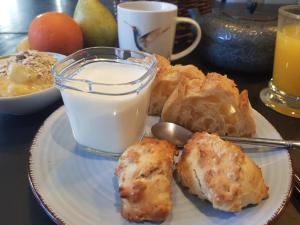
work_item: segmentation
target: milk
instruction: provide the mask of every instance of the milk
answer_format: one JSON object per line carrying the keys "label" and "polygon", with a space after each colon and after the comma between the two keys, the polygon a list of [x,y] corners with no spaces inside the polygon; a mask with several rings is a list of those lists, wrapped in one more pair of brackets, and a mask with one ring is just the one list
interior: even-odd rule
{"label": "milk", "polygon": [[[141,78],[148,70],[141,66],[130,64],[125,64],[110,62],[94,62],[83,66],[72,78],[76,82],[72,82],[68,85],[74,88],[87,91],[73,90],[69,88],[62,88],[61,91],[62,96],[75,139],[80,145],[104,152],[119,153],[123,152],[127,146],[140,139],[143,135],[149,102],[150,94],[150,85],[153,79],[143,88],[136,90],[132,86],[140,87],[136,84],[132,85],[120,85],[120,84],[134,81]],[[115,94],[115,96],[96,93],[89,93],[92,92]],[[134,90],[134,93],[126,94],[119,94],[127,92]],[[111,84],[113,85],[98,85],[94,83]],[[87,80],[90,82],[84,82],[81,80]],[[87,84],[92,82],[91,86]]]}

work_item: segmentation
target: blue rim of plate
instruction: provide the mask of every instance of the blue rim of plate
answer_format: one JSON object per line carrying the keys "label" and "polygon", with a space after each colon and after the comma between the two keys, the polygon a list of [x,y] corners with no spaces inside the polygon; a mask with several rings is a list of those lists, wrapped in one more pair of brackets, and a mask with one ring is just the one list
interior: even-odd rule
{"label": "blue rim of plate", "polygon": [[[43,132],[45,126],[48,122],[54,115],[59,113],[60,111],[64,106],[61,106],[48,116],[48,117],[43,123],[40,127],[35,136],[33,140],[30,148],[28,152],[28,176],[30,187],[32,191],[34,196],[40,205],[44,210],[46,213],[52,220],[54,222],[58,225],[66,225],[66,224],[63,219],[56,215],[54,211],[50,209],[47,204],[43,198],[39,193],[34,182],[31,166],[32,158],[32,151],[35,147],[36,143],[41,132]],[[287,206],[291,196],[292,192],[293,192],[294,182],[293,175],[294,177],[294,168],[293,168],[290,154],[287,150],[288,156],[288,160],[291,167],[291,172],[290,177],[291,177],[288,190],[285,195],[283,200],[278,208],[274,213],[268,220],[264,225],[270,225],[275,223],[278,219],[284,212]],[[270,125],[276,130],[273,126],[272,124]]]}

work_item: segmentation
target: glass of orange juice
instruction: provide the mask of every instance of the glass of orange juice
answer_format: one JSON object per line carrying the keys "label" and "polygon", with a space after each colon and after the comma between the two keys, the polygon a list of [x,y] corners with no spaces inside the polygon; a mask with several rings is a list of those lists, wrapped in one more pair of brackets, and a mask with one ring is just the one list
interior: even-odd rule
{"label": "glass of orange juice", "polygon": [[288,5],[279,8],[278,23],[277,31],[275,52],[273,70],[273,76],[267,88],[263,89],[260,94],[260,97],[266,106],[273,108],[277,112],[293,117],[300,118],[300,5]]}

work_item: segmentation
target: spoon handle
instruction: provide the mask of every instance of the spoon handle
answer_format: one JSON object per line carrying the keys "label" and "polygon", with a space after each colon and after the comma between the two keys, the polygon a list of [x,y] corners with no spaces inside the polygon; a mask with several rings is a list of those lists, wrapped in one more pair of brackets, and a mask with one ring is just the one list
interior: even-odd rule
{"label": "spoon handle", "polygon": [[239,137],[225,136],[221,136],[222,139],[239,143],[250,144],[256,145],[259,144],[265,146],[282,147],[286,147],[287,149],[300,148],[300,141],[290,140],[269,139],[263,138],[251,138]]}

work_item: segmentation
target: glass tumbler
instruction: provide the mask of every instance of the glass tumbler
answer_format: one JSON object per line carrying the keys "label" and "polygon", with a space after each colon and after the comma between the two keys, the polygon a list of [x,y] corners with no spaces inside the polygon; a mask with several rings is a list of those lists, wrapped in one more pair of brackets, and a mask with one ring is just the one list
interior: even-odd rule
{"label": "glass tumbler", "polygon": [[84,149],[105,156],[118,156],[130,145],[143,137],[148,108],[149,104],[151,84],[156,74],[156,61],[155,57],[146,53],[119,49],[108,47],[94,47],[81,50],[69,56],[55,64],[52,71],[55,77],[56,86],[60,90],[65,107],[65,110],[71,126],[74,138],[79,146]]}
{"label": "glass tumbler", "polygon": [[279,8],[278,23],[275,52],[273,70],[273,76],[269,83],[268,87],[262,90],[260,94],[260,97],[264,104],[278,112],[293,117],[300,118],[300,5],[288,5]]}

